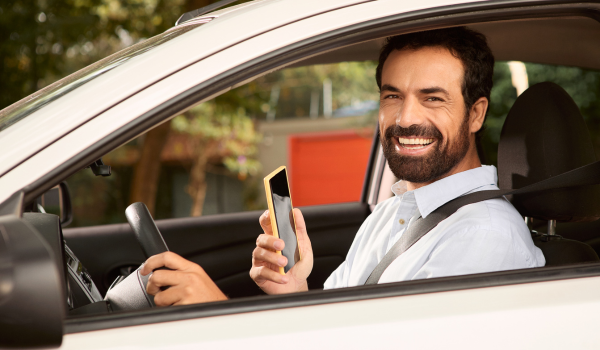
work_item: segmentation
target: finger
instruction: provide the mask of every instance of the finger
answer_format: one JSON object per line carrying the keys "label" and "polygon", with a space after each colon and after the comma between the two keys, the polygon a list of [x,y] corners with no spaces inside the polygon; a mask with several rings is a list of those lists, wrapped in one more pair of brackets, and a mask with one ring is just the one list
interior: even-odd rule
{"label": "finger", "polygon": [[270,216],[268,210],[266,210],[259,218],[259,222],[265,234],[269,235],[273,235]]}
{"label": "finger", "polygon": [[171,286],[175,286],[181,284],[181,276],[182,272],[178,271],[162,270],[158,270],[153,273],[150,277],[147,284],[146,289],[147,293],[153,295],[157,295],[161,291],[160,287]]}
{"label": "finger", "polygon": [[191,262],[172,252],[166,252],[152,256],[146,260],[140,271],[140,274],[147,275],[158,268],[163,267],[167,267],[174,270],[183,270],[187,268]]}
{"label": "finger", "polygon": [[183,284],[158,293],[154,296],[154,303],[158,306],[183,305],[205,302],[210,302],[222,300],[228,300],[227,296],[222,293],[216,285],[210,286],[204,284],[204,288],[200,288],[189,285],[183,285]]}
{"label": "finger", "polygon": [[287,265],[287,259],[286,257],[269,250],[260,247],[256,247],[252,253],[253,261],[253,266],[257,266],[260,263],[269,263],[278,266],[282,266],[282,267]]}
{"label": "finger", "polygon": [[298,240],[300,251],[301,256],[309,255],[312,256],[312,248],[310,240],[308,236],[305,222],[302,214],[299,208],[294,208],[294,216],[296,229],[296,233]]}
{"label": "finger", "polygon": [[273,251],[280,251],[284,249],[285,245],[284,241],[283,240],[267,234],[262,234],[258,236],[257,240],[256,245],[261,248]]}
{"label": "finger", "polygon": [[263,266],[261,267],[253,267],[250,271],[250,275],[253,280],[260,286],[268,281],[280,284],[285,284],[289,281],[289,277],[286,275],[282,275],[278,272],[275,272],[267,267]]}
{"label": "finger", "polygon": [[174,304],[182,299],[182,294],[175,288],[170,288],[170,289],[160,292],[154,296],[154,301],[155,305],[160,307],[165,306],[169,306]]}

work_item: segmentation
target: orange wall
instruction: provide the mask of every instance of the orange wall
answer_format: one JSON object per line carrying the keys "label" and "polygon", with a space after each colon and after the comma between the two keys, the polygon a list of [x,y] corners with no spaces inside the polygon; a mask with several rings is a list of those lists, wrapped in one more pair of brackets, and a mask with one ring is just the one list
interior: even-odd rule
{"label": "orange wall", "polygon": [[372,141],[372,136],[360,134],[352,130],[307,134],[289,135],[289,167],[288,171],[291,190],[294,206],[303,206],[356,201],[360,200],[361,193]]}

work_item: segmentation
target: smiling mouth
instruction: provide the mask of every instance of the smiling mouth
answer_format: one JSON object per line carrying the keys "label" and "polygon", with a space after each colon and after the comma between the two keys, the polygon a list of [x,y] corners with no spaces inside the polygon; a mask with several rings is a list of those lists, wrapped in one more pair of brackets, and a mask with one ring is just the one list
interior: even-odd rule
{"label": "smiling mouth", "polygon": [[398,138],[397,138],[399,145],[403,148],[411,150],[415,150],[422,149],[433,143],[436,140],[433,138],[406,138],[400,137]]}

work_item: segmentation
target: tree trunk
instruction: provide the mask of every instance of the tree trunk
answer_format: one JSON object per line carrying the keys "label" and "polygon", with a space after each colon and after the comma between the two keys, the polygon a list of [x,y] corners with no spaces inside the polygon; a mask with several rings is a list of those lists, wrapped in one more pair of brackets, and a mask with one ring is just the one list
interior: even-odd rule
{"label": "tree trunk", "polygon": [[192,216],[201,216],[203,211],[203,207],[206,195],[207,188],[206,179],[206,169],[208,161],[215,150],[217,146],[217,142],[207,142],[209,143],[199,142],[195,148],[195,153],[196,155],[192,167],[188,184],[187,191],[193,201],[193,203],[190,214]]}
{"label": "tree trunk", "polygon": [[140,158],[134,169],[132,187],[130,195],[130,203],[143,202],[148,208],[151,214],[154,216],[158,183],[160,172],[160,166],[161,162],[160,158],[163,148],[166,143],[170,128],[170,122],[165,122],[147,133],[143,143]]}

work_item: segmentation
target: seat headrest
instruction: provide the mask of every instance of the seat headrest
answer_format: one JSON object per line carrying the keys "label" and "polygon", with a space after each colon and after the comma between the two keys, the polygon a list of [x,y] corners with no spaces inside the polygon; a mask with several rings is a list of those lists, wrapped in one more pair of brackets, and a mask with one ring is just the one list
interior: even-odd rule
{"label": "seat headrest", "polygon": [[[532,86],[519,96],[512,107],[507,117],[502,130],[498,150],[498,172],[500,189],[517,189],[563,173],[596,161],[592,141],[583,118],[576,104],[566,91],[554,83],[544,82]],[[543,220],[554,220],[566,222],[591,221],[600,218],[600,186],[584,186],[513,196],[511,202],[522,215]]]}

